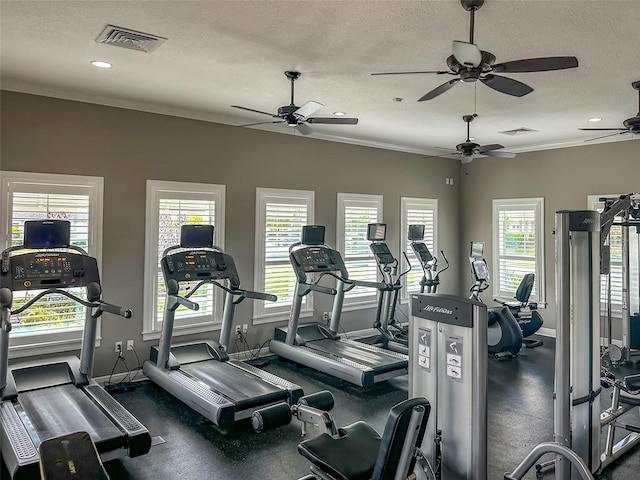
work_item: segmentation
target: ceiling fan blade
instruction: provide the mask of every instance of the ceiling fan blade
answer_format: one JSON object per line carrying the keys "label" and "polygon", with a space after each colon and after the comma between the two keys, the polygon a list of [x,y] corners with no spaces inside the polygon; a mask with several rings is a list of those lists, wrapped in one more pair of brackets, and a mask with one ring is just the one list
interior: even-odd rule
{"label": "ceiling fan blade", "polygon": [[292,113],[295,115],[301,117],[307,117],[311,115],[324,106],[324,105],[318,102],[312,101],[308,101]]}
{"label": "ceiling fan blade", "polygon": [[514,153],[501,151],[493,150],[487,150],[489,151],[479,152],[480,154],[494,157],[507,158],[513,158],[517,155]]}
{"label": "ceiling fan blade", "polygon": [[627,129],[625,128],[580,128],[577,130],[586,131],[625,131],[626,133]]}
{"label": "ceiling fan blade", "polygon": [[532,92],[533,88],[521,82],[505,77],[489,74],[479,80],[490,88],[491,88],[502,93],[518,97],[524,96]]}
{"label": "ceiling fan blade", "polygon": [[483,153],[483,154],[488,151],[497,150],[505,148],[503,145],[497,144],[489,144],[491,145],[487,145],[479,146],[477,149],[479,153]]}
{"label": "ceiling fan blade", "polygon": [[452,46],[453,55],[458,62],[463,65],[469,67],[478,67],[482,61],[482,54],[479,48],[475,44],[454,40]]}
{"label": "ceiling fan blade", "polygon": [[276,118],[278,118],[278,116],[270,113],[257,110],[245,107],[235,105],[231,105],[232,108],[236,108],[244,110],[262,114],[270,116]]}
{"label": "ceiling fan blade", "polygon": [[455,149],[450,148],[446,147],[436,147],[438,146],[432,148],[436,149],[445,150],[446,150],[458,153],[459,152]]}
{"label": "ceiling fan blade", "polygon": [[526,59],[507,62],[493,65],[493,71],[504,73],[518,73],[537,72],[558,70],[578,67],[578,61],[576,57],[546,57]]}
{"label": "ceiling fan blade", "polygon": [[438,96],[447,91],[457,84],[462,79],[457,78],[449,81],[443,84],[421,97],[418,101],[419,102],[430,100]]}
{"label": "ceiling fan blade", "polygon": [[417,74],[437,74],[441,75],[444,74],[448,74],[455,75],[455,73],[454,72],[446,71],[404,71],[400,72],[383,72],[371,73],[370,75],[374,76],[379,75],[396,75]]}
{"label": "ceiling fan blade", "polygon": [[246,127],[260,125],[266,124],[270,124],[285,123],[284,121],[274,121],[270,122],[262,122],[252,123],[248,124],[238,125],[238,127]]}
{"label": "ceiling fan blade", "polygon": [[312,117],[306,119],[306,122],[312,124],[339,124],[354,125],[358,124],[358,118],[340,117]]}
{"label": "ceiling fan blade", "polygon": [[626,134],[632,132],[626,131],[622,131],[620,132],[614,133],[592,138],[585,140],[585,142],[591,141],[595,140],[609,137],[613,136]]}
{"label": "ceiling fan blade", "polygon": [[294,129],[303,135],[308,135],[312,133],[313,133],[313,131],[310,127],[303,123],[299,123]]}

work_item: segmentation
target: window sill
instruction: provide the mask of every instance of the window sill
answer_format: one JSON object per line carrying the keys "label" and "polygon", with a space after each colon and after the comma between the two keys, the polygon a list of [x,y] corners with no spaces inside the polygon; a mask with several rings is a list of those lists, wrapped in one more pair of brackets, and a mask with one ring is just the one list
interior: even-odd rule
{"label": "window sill", "polygon": [[348,303],[346,299],[343,305],[342,312],[354,311],[368,309],[373,308],[377,308],[378,302],[374,300],[368,300],[370,301]]}
{"label": "window sill", "polygon": [[[283,321],[288,321],[290,316],[290,312],[280,312],[276,313],[259,316],[252,317],[253,325],[261,325],[273,323],[279,323]],[[314,313],[313,309],[308,311],[302,311],[299,318],[309,318],[313,316]]]}
{"label": "window sill", "polygon": [[[50,341],[41,338],[39,343],[20,344],[9,347],[9,359],[12,359],[60,353],[66,353],[80,350],[82,342],[82,337],[77,338],[63,339]],[[100,347],[101,343],[101,337],[96,339],[96,348]]]}
{"label": "window sill", "polygon": [[[177,337],[181,336],[214,331],[221,329],[221,322],[205,322],[192,325],[174,326],[172,337]],[[143,341],[158,340],[161,335],[161,331],[142,331],[142,337]]]}

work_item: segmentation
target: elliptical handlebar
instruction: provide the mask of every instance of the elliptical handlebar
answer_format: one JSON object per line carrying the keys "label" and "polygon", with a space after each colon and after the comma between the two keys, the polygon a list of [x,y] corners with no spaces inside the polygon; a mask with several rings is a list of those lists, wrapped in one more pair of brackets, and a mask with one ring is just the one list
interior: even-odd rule
{"label": "elliptical handlebar", "polygon": [[440,250],[440,252],[446,264],[446,267],[440,270],[437,270],[435,275],[436,277],[440,275],[439,274],[447,270],[448,269],[450,265],[447,258],[446,257],[443,250]]}

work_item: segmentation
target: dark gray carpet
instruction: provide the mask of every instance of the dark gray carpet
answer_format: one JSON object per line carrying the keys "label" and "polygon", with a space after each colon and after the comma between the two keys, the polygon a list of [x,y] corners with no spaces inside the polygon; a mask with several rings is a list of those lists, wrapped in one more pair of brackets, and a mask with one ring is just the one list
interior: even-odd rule
{"label": "dark gray carpet", "polygon": [[[285,427],[259,435],[253,433],[247,423],[232,431],[219,431],[196,413],[151,383],[143,382],[135,391],[115,395],[117,399],[146,425],[153,436],[161,436],[167,442],[153,447],[147,456],[109,462],[106,467],[112,479],[144,479],[163,480],[204,478],[214,480],[295,479],[308,473],[308,462],[296,452],[300,438],[299,425],[295,421]],[[544,337],[544,346],[530,350],[524,350],[518,359],[498,362],[490,358],[488,392],[489,420],[489,479],[501,479],[504,472],[512,470],[536,444],[553,439],[552,387],[553,383],[554,341]],[[264,369],[302,386],[307,394],[328,388],[334,395],[337,404],[333,414],[338,424],[342,425],[363,419],[381,432],[389,408],[407,397],[407,378],[403,377],[366,389],[347,385],[329,376],[275,360]],[[609,480],[634,480],[640,477],[640,452],[636,451],[599,477]],[[9,478],[3,467],[1,478]],[[552,472],[543,478],[555,478]],[[533,472],[526,478],[537,478]],[[604,391],[603,398],[608,399],[608,392]]]}

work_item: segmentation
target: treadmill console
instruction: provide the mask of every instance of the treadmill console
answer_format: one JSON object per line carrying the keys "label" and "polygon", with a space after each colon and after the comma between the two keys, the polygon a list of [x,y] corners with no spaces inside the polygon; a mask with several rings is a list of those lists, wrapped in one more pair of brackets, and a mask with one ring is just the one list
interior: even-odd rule
{"label": "treadmill console", "polygon": [[180,251],[164,256],[161,261],[165,281],[172,279],[181,282],[211,280],[220,280],[229,279],[230,283],[230,288],[235,289],[239,288],[240,282],[233,258],[231,256],[218,251],[206,250],[187,250],[185,251]]}
{"label": "treadmill console", "polygon": [[95,258],[77,253],[54,251],[39,251],[8,256],[8,269],[0,271],[0,287],[6,287],[13,291],[38,290],[53,288],[61,288],[84,287],[93,282],[100,284],[99,274]]}
{"label": "treadmill console", "polygon": [[387,265],[395,262],[395,259],[389,249],[386,243],[382,242],[374,242],[369,245],[372,252],[375,257],[377,262],[381,265]]}
{"label": "treadmill console", "polygon": [[343,278],[348,278],[348,274],[340,253],[326,246],[318,245],[312,246],[304,246],[293,251],[290,256],[291,263],[296,274],[299,283],[306,283],[306,273],[327,272],[340,272]]}
{"label": "treadmill console", "polygon": [[426,267],[428,263],[432,261],[433,257],[430,252],[428,248],[424,242],[412,242],[411,246],[413,250],[420,262],[423,267]]}

